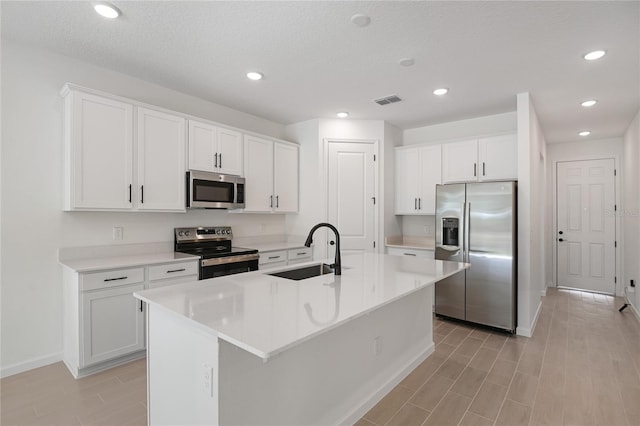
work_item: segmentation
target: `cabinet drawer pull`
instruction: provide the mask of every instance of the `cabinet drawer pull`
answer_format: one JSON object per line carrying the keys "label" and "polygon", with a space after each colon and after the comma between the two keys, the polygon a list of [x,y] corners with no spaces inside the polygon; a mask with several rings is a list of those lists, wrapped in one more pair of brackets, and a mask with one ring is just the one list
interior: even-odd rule
{"label": "cabinet drawer pull", "polygon": [[412,256],[416,256],[416,254],[412,253],[403,253],[403,255]]}
{"label": "cabinet drawer pull", "polygon": [[269,256],[268,259],[278,259],[282,256],[277,255],[279,256]]}
{"label": "cabinet drawer pull", "polygon": [[104,282],[114,281],[127,279],[128,278],[127,276],[123,276],[123,277],[114,278],[110,278],[104,279]]}
{"label": "cabinet drawer pull", "polygon": [[300,252],[296,254],[299,256],[305,255],[308,253],[306,252]]}
{"label": "cabinet drawer pull", "polygon": [[186,268],[182,268],[180,269],[170,270],[166,271],[166,273],[170,273],[181,272],[186,270]]}

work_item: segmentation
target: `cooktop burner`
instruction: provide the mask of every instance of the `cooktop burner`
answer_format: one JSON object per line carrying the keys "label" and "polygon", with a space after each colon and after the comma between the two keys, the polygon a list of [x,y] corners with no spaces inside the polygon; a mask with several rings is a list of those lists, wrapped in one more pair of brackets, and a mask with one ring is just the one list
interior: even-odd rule
{"label": "cooktop burner", "polygon": [[200,256],[203,259],[244,255],[249,254],[257,254],[259,250],[255,249],[236,247],[232,247],[232,232],[231,227],[224,226],[218,227],[204,227],[182,228],[175,228],[175,240],[174,248],[176,252],[181,252]]}

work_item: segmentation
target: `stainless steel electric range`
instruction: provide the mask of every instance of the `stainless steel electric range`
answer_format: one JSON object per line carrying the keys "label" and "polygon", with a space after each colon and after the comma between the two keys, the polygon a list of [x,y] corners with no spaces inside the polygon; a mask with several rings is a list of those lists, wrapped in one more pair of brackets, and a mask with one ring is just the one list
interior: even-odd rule
{"label": "stainless steel electric range", "polygon": [[174,251],[200,256],[199,280],[238,273],[258,270],[258,261],[259,257],[258,250],[248,248],[232,247],[232,240],[233,236],[231,227],[227,226],[217,227],[174,228],[175,238]]}

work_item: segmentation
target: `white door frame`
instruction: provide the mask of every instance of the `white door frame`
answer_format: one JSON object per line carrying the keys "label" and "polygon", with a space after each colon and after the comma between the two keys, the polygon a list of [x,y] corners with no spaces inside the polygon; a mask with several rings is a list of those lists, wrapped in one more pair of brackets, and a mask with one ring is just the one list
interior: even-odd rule
{"label": "white door frame", "polygon": [[553,164],[552,181],[552,190],[553,194],[552,201],[552,207],[553,235],[549,236],[551,244],[553,269],[553,285],[558,288],[558,277],[557,246],[556,241],[558,233],[557,216],[557,179],[558,181],[557,172],[558,163],[568,162],[598,160],[614,160],[614,168],[616,172],[614,179],[615,203],[617,207],[617,211],[611,213],[615,215],[615,236],[617,243],[615,250],[615,276],[617,277],[615,289],[616,296],[623,296],[624,286],[623,280],[624,278],[621,273],[622,269],[622,256],[619,254],[623,251],[624,243],[621,231],[621,224],[619,218],[622,210],[620,196],[621,181],[620,181],[622,173],[620,168],[621,164],[617,155],[612,156],[564,159],[554,160]]}
{"label": "white door frame", "polygon": [[[328,191],[328,184],[329,178],[328,174],[329,168],[329,143],[353,143],[372,144],[376,158],[374,170],[374,193],[376,198],[376,202],[374,212],[374,235],[375,247],[374,252],[381,253],[382,244],[379,237],[380,211],[380,207],[382,203],[380,199],[380,184],[379,180],[380,172],[380,158],[379,141],[370,139],[323,138],[322,168],[323,172],[322,177],[322,208],[324,222],[328,221],[329,214]],[[328,232],[324,232],[318,235],[318,243],[315,247],[322,247],[323,258],[327,258],[327,238]]]}

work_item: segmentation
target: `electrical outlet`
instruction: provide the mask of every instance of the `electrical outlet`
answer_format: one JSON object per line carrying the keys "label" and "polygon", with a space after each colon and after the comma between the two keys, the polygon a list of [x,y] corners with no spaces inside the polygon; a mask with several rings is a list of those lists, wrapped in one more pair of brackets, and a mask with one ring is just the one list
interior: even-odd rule
{"label": "electrical outlet", "polygon": [[204,394],[210,397],[213,397],[213,373],[214,375],[213,367],[207,364],[203,364],[202,368],[203,380],[203,388]]}
{"label": "electrical outlet", "polygon": [[630,281],[630,287],[635,287],[635,283],[633,279],[631,280]]}
{"label": "electrical outlet", "polygon": [[378,336],[374,338],[373,343],[373,352],[374,356],[378,356],[379,355],[381,350],[380,345],[380,336]]}
{"label": "electrical outlet", "polygon": [[123,238],[123,227],[115,226],[117,227],[113,227],[113,240],[122,240]]}

